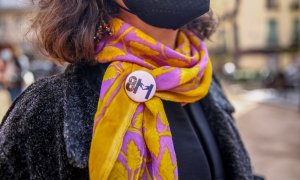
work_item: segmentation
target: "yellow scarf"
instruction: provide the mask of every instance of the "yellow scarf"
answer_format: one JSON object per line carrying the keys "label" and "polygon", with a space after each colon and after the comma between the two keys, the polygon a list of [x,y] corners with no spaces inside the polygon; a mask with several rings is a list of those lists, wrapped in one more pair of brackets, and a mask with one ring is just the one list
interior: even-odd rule
{"label": "yellow scarf", "polygon": [[[212,77],[212,67],[207,50],[203,42],[196,36],[192,33],[187,31],[179,31],[176,50],[167,47],[136,28],[116,18],[111,20],[110,25],[112,28],[112,35],[109,39],[98,44],[96,56],[96,60],[101,63],[111,62],[105,73],[101,88],[97,111],[95,115],[94,132],[90,151],[89,162],[90,179],[94,180],[115,179],[178,179],[178,173],[176,157],[169,124],[163,107],[162,100],[184,103],[191,103],[199,100],[207,94],[209,89]],[[130,74],[139,70],[148,73],[155,79],[156,89],[154,96],[145,102],[135,102],[129,96],[125,87]],[[141,92],[145,86],[141,85]]]}

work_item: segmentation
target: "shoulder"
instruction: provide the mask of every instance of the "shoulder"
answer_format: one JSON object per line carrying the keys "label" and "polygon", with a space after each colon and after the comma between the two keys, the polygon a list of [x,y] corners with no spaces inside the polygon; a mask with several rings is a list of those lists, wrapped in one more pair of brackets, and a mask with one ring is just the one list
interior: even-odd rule
{"label": "shoulder", "polygon": [[[75,103],[84,98],[90,101],[89,97],[95,97],[98,92],[106,66],[101,64],[93,65],[79,63],[70,65],[66,68],[65,72],[60,74],[38,80],[30,86],[14,101],[1,123],[0,128],[1,132],[6,126],[14,124],[15,125],[19,125],[24,127],[24,123],[26,124],[30,123],[37,124],[40,120],[46,123],[52,116],[58,115],[64,111],[64,106],[69,106],[68,102]],[[57,117],[54,121],[60,120]]]}
{"label": "shoulder", "polygon": [[0,156],[2,156],[0,159],[6,156],[11,158],[13,157],[12,150],[16,148],[19,149],[24,149],[25,144],[37,144],[41,141],[47,140],[53,134],[49,133],[56,127],[62,126],[60,122],[63,118],[62,109],[63,104],[62,99],[63,94],[61,85],[62,79],[61,75],[51,77],[42,79],[36,82],[26,89],[13,103],[3,119],[0,126]]}
{"label": "shoulder", "polygon": [[101,80],[105,70],[105,65],[74,64],[68,66],[64,73],[49,77],[39,80],[27,88],[14,102],[6,114],[0,125],[0,156],[4,157],[9,155],[2,156],[4,151],[11,152],[14,146],[23,149],[20,147],[26,145],[30,148],[46,144],[50,141],[59,141],[63,140],[63,133],[68,133],[68,128],[64,127],[65,125],[69,127],[72,122],[72,128],[76,127],[84,122],[90,122],[93,112],[91,112],[92,107],[96,107],[100,84]]}
{"label": "shoulder", "polygon": [[28,116],[31,116],[39,112],[44,109],[52,108],[53,106],[61,104],[60,100],[63,95],[62,87],[63,81],[63,74],[58,75],[41,79],[31,85],[17,98],[11,106],[3,120],[4,125],[6,120],[12,118],[10,117],[15,117],[24,118]]}
{"label": "shoulder", "polygon": [[[61,129],[63,116],[61,108],[63,103],[62,100],[63,93],[61,85],[62,81],[62,75],[59,75],[42,79],[36,82],[26,89],[14,102],[8,111],[1,123],[0,128],[0,178],[20,178],[20,177],[24,178],[29,176],[30,168],[32,165],[28,166],[28,161],[35,161],[40,164],[42,164],[36,159],[32,158],[33,154],[40,154],[44,151],[40,147],[45,146],[49,152],[50,151],[48,147],[54,139],[57,139],[57,133],[54,129]],[[39,171],[35,169],[31,171]]]}
{"label": "shoulder", "polygon": [[40,113],[50,111],[54,113],[61,110],[66,96],[71,96],[78,93],[82,93],[86,91],[98,91],[98,89],[105,71],[107,65],[91,65],[83,63],[69,65],[66,69],[65,72],[60,74],[49,77],[43,78],[37,81],[27,88],[14,102],[11,106],[3,120],[2,124],[11,117],[27,118],[34,115],[43,115],[46,113]]}

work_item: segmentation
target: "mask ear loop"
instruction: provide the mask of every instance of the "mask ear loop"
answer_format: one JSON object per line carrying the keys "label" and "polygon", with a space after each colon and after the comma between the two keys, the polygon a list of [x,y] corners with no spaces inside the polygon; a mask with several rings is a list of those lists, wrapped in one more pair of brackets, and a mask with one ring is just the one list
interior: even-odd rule
{"label": "mask ear loop", "polygon": [[116,2],[114,2],[117,6],[126,11],[132,14],[136,15],[134,12],[129,9],[122,6]]}

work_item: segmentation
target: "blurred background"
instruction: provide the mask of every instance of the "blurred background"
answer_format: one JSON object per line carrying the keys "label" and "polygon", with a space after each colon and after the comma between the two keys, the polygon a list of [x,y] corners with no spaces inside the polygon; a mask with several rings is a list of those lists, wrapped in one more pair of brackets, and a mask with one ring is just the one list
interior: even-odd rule
{"label": "blurred background", "polygon": [[[211,0],[212,8],[219,20],[219,27],[214,36],[207,42],[214,65],[214,71],[221,80],[225,92],[236,109],[235,116],[237,126],[248,150],[256,173],[265,176],[267,180],[300,180],[300,174],[300,0]],[[40,78],[62,72],[64,67],[53,64],[38,52],[31,42],[32,34],[27,33],[30,25],[30,19],[34,14],[35,9],[30,5],[30,1],[22,0],[0,0],[0,121],[15,98],[29,85]]]}

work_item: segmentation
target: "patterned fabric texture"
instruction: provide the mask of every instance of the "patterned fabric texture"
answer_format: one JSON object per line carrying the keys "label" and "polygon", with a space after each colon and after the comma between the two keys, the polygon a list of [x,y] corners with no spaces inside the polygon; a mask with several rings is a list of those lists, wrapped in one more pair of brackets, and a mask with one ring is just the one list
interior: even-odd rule
{"label": "patterned fabric texture", "polygon": [[[196,36],[190,32],[182,31],[178,32],[177,45],[176,49],[169,48],[155,40],[138,29],[130,25],[119,19],[116,18],[111,20],[112,34],[114,35],[106,41],[99,43],[96,55],[96,60],[101,63],[110,63],[103,78],[97,110],[94,119],[94,132],[90,152],[89,163],[90,179],[178,179],[178,172],[176,158],[170,129],[163,105],[162,100],[184,103],[191,103],[203,98],[208,92],[212,78],[212,67],[207,50],[203,42]],[[125,80],[130,73],[138,70],[142,70],[151,74],[155,79],[157,90],[154,97],[145,103],[138,103],[131,100],[127,95],[124,86]]]}

